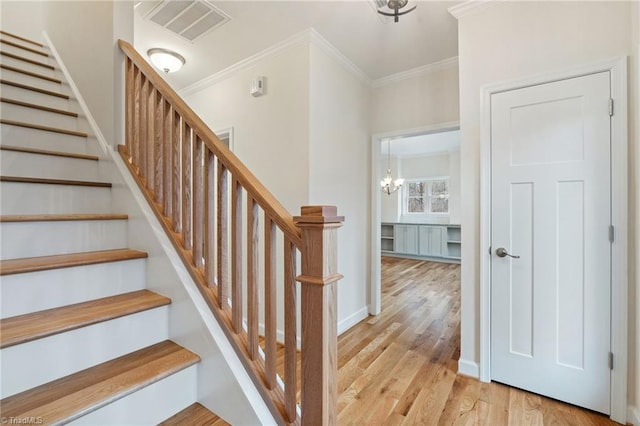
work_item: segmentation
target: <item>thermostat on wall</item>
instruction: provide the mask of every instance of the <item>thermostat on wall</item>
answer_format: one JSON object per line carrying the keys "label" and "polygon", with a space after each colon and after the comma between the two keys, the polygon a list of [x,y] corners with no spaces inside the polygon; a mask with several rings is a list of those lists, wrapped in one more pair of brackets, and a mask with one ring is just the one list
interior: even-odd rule
{"label": "thermostat on wall", "polygon": [[250,92],[252,96],[257,97],[262,96],[264,93],[264,78],[263,76],[259,76],[252,80]]}

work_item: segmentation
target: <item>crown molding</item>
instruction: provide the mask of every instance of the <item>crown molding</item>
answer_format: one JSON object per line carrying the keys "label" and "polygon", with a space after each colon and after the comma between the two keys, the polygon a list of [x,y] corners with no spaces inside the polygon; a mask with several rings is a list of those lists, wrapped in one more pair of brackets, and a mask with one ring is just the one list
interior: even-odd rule
{"label": "crown molding", "polygon": [[371,84],[371,80],[367,75],[313,28],[308,28],[293,36],[269,47],[226,68],[179,90],[179,94],[183,97],[191,95],[226,79],[237,73],[254,66],[256,63],[269,57],[274,56],[292,48],[307,44],[312,44],[318,47],[339,63],[347,70],[369,87]]}
{"label": "crown molding", "polygon": [[373,88],[377,88],[409,79],[421,77],[430,74],[434,72],[452,68],[458,65],[458,57],[456,56],[440,61],[390,75],[374,80],[371,85]]}
{"label": "crown molding", "polygon": [[273,45],[228,67],[194,83],[180,90],[179,94],[183,97],[191,95],[206,88],[216,84],[230,77],[235,74],[251,67],[263,59],[276,55],[294,47],[306,44],[311,41],[313,29],[309,28],[291,37]]}
{"label": "crown molding", "polygon": [[494,5],[498,2],[494,0],[469,0],[448,8],[448,12],[452,15],[457,19],[478,13]]}
{"label": "crown molding", "polygon": [[318,47],[343,66],[348,71],[352,74],[368,87],[372,85],[372,80],[358,67],[333,45],[314,29],[310,28],[309,30],[310,34],[310,42]]}

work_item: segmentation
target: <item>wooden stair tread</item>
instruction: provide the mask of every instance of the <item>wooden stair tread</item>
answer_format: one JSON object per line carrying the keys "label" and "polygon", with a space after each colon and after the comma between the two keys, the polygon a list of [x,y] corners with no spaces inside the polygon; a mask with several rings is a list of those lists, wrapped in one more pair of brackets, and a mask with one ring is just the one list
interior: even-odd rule
{"label": "wooden stair tread", "polygon": [[145,258],[148,256],[145,252],[129,249],[115,249],[108,250],[66,254],[26,258],[4,260],[0,260],[0,276],[14,274],[40,271],[96,264]]}
{"label": "wooden stair tread", "polygon": [[4,39],[0,39],[0,43],[3,44],[24,50],[41,56],[47,57],[51,56],[49,54],[40,50],[34,49],[9,40]]}
{"label": "wooden stair tread", "polygon": [[7,318],[0,320],[0,349],[27,342],[90,325],[170,304],[171,299],[146,290],[140,290],[132,292],[75,304]]}
{"label": "wooden stair tread", "polygon": [[7,145],[0,145],[0,150],[19,152],[25,153],[45,155],[56,156],[77,159],[96,161],[98,161],[100,157],[93,155],[81,154],[47,150],[32,148],[22,147]]}
{"label": "wooden stair tread", "polygon": [[48,90],[20,83],[4,79],[0,79],[0,84],[8,85],[22,89],[44,94],[47,95],[69,100],[69,96],[61,93],[55,92]]}
{"label": "wooden stair tread", "polygon": [[41,417],[43,424],[60,424],[67,423],[158,381],[193,365],[199,362],[199,356],[171,341],[164,341],[62,378],[9,397],[0,401],[0,410],[4,417],[22,418]]}
{"label": "wooden stair tread", "polygon": [[78,118],[78,114],[74,112],[58,109],[36,104],[30,103],[8,98],[0,97],[0,102],[12,104],[16,105],[40,110],[55,113],[69,116]]}
{"label": "wooden stair tread", "polygon": [[0,119],[0,124],[3,124],[16,126],[38,130],[46,131],[64,134],[72,136],[84,137],[88,137],[88,134],[84,132],[51,127],[47,126],[43,126],[35,124],[4,119]]}
{"label": "wooden stair tread", "polygon": [[0,56],[4,56],[32,64],[38,66],[52,70],[55,70],[55,67],[51,65],[37,61],[27,58],[8,52],[0,50]]}
{"label": "wooden stair tread", "polygon": [[0,64],[0,68],[3,69],[19,73],[33,77],[49,81],[55,83],[62,84],[62,80],[44,75],[33,72],[19,68],[3,64]]}
{"label": "wooden stair tread", "polygon": [[24,177],[14,176],[0,176],[0,182],[26,183],[43,184],[68,185],[75,186],[100,187],[105,188],[111,188],[112,184],[108,182],[89,181],[69,180],[56,179],[44,178]]}
{"label": "wooden stair tread", "polygon": [[124,220],[128,219],[128,215],[124,214],[37,214],[33,215],[0,215],[0,223],[21,222],[41,222],[45,221],[49,222],[64,221],[82,221],[105,220]]}
{"label": "wooden stair tread", "polygon": [[7,36],[9,36],[22,41],[41,47],[46,47],[41,43],[37,42],[14,34],[3,30],[0,30],[0,34]]}
{"label": "wooden stair tread", "polygon": [[55,113],[69,116],[78,118],[78,113],[73,112],[55,108],[53,108],[41,105],[26,102],[8,98],[0,97],[0,102],[12,104],[16,105],[40,110]]}
{"label": "wooden stair tread", "polygon": [[203,406],[199,403],[194,403],[158,425],[161,426],[178,426],[182,425],[199,426],[225,426],[230,424]]}

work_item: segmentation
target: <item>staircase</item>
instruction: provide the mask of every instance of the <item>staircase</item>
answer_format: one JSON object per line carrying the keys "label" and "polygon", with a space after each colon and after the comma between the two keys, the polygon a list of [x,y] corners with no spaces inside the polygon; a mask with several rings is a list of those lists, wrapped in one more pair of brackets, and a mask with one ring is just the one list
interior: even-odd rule
{"label": "staircase", "polygon": [[199,356],[169,339],[169,298],[147,289],[145,265],[147,253],[128,246],[130,228],[127,215],[112,210],[112,183],[104,179],[104,154],[95,138],[91,137],[88,124],[47,47],[0,30],[0,128],[0,229],[1,235],[0,276],[1,309],[0,316],[1,416],[14,422],[48,424],[162,424],[221,425],[226,423],[197,402]]}

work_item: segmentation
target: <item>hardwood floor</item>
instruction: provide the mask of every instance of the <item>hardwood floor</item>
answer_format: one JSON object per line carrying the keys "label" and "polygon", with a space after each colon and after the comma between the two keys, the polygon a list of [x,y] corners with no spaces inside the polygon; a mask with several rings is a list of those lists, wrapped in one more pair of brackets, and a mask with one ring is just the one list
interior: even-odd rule
{"label": "hardwood floor", "polygon": [[456,374],[460,337],[460,265],[382,257],[383,311],[380,315],[368,318],[339,337],[338,350],[339,425],[464,425],[471,424],[495,426],[506,425],[616,425],[605,416],[497,383],[486,383]]}

